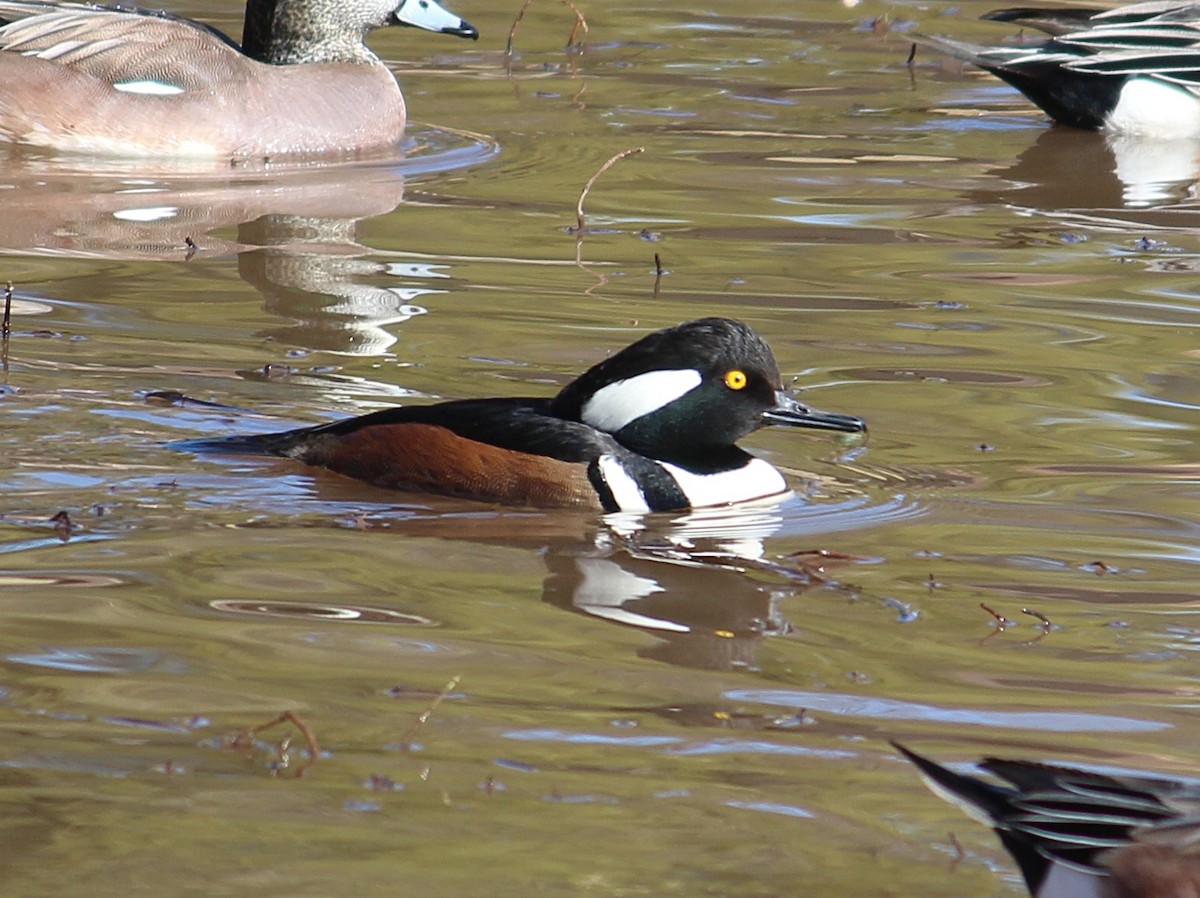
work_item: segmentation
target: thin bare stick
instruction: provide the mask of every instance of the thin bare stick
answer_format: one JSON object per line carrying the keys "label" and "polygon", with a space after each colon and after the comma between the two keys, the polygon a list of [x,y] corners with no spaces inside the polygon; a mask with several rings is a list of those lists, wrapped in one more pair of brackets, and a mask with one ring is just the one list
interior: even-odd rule
{"label": "thin bare stick", "polygon": [[979,607],[994,618],[999,629],[1003,629],[1013,624],[1013,621],[1009,620],[985,603],[981,602]]}
{"label": "thin bare stick", "polygon": [[4,311],[0,326],[0,359],[2,370],[8,372],[8,353],[11,328],[11,308],[14,289],[12,282],[8,281],[5,288]]}
{"label": "thin bare stick", "polygon": [[585,229],[584,204],[585,200],[595,182],[606,171],[617,162],[632,155],[639,154],[645,151],[645,147],[641,146],[622,151],[613,156],[602,165],[597,171],[586,183],[579,197],[577,204],[577,225],[573,232],[581,232]]}
{"label": "thin bare stick", "polygon": [[[230,747],[244,747],[250,744],[255,735],[265,730],[285,722],[291,723],[303,736],[307,744],[310,756],[309,761],[298,768],[294,774],[295,778],[299,778],[304,774],[305,770],[319,759],[320,749],[315,733],[305,721],[292,711],[285,711],[275,718],[267,722],[244,729],[240,731],[227,741]],[[286,754],[288,739],[281,744],[281,754]]]}
{"label": "thin bare stick", "polygon": [[446,684],[441,691],[418,717],[404,734],[400,743],[401,751],[410,751],[412,739],[418,731],[427,721],[431,715],[457,685],[461,678],[462,674],[456,674]]}
{"label": "thin bare stick", "polygon": [[1032,608],[1025,607],[1021,609],[1023,613],[1029,615],[1038,619],[1045,628],[1052,629],[1053,625],[1046,615]]}
{"label": "thin bare stick", "polygon": [[589,28],[585,18],[581,12],[571,0],[559,0],[565,5],[569,7],[573,12],[576,20],[568,39],[566,47],[569,48],[576,46],[576,38],[580,30],[585,34],[589,33]]}
{"label": "thin bare stick", "polygon": [[526,0],[517,15],[510,29],[507,45],[506,54],[509,58],[512,56],[515,37],[517,31],[520,23],[533,0]]}
{"label": "thin bare stick", "polygon": [[[566,47],[570,48],[576,45],[576,39],[581,29],[585,34],[589,32],[589,27],[584,16],[571,0],[559,0],[563,5],[567,6],[574,12],[575,22],[568,39]],[[510,30],[506,50],[506,56],[511,58],[513,51],[516,33],[526,12],[534,0],[526,0],[516,16]]]}

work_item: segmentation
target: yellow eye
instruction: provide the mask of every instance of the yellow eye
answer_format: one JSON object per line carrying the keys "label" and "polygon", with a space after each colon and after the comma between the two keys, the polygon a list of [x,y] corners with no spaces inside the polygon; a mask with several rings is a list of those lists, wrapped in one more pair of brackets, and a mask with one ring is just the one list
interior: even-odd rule
{"label": "yellow eye", "polygon": [[727,372],[724,379],[726,386],[733,390],[742,390],[747,386],[748,380],[747,376],[742,370],[734,369]]}

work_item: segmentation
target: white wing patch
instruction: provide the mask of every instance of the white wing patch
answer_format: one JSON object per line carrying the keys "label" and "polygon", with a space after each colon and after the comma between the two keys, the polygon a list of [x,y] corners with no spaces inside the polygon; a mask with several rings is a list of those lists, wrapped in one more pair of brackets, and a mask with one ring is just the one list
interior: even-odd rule
{"label": "white wing patch", "polygon": [[117,82],[112,85],[116,90],[128,93],[157,96],[169,96],[184,93],[184,88],[178,85],[151,80],[137,80],[135,81]]}
{"label": "white wing patch", "polygon": [[783,475],[769,463],[759,458],[754,458],[745,465],[734,470],[710,474],[698,474],[665,462],[660,462],[676,481],[693,508],[724,505],[779,495],[789,490]]}
{"label": "white wing patch", "polygon": [[692,369],[655,370],[610,384],[596,391],[582,407],[581,417],[584,422],[602,431],[614,434],[633,421],[662,408],[699,386],[703,379],[699,371]]}

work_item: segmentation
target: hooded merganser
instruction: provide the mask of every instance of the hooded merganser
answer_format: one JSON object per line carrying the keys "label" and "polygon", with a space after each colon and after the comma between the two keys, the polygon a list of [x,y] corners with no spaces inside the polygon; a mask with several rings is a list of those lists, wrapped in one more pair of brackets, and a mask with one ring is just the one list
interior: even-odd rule
{"label": "hooded merganser", "polygon": [[1058,122],[1075,127],[1161,138],[1200,138],[1200,1],[1155,0],[1115,9],[1075,8],[1050,9],[1020,8],[991,11],[983,18],[1037,28],[1052,37],[1037,45],[986,47],[939,37],[920,37],[921,42],[985,69],[1016,88]]}
{"label": "hooded merganser", "polygon": [[785,493],[788,486],[778,469],[736,447],[735,441],[768,423],[854,433],[866,431],[861,418],[820,412],[802,405],[783,391],[779,369],[768,345],[747,324],[724,318],[704,318],[652,333],[585,372],[552,398],[493,398],[444,402],[430,406],[393,408],[337,422],[276,433],[187,441],[176,446],[189,450],[279,456],[319,466],[384,487],[425,491],[502,503],[544,507],[583,507],[606,511],[650,512],[729,504]]}
{"label": "hooded merganser", "polygon": [[934,793],[962,807],[970,817],[992,826],[1020,868],[1033,898],[1181,898],[1200,894],[1200,785],[1143,776],[1101,774],[1062,766],[993,758],[985,759],[979,766],[1012,786],[1003,786],[954,772],[894,742],[893,746],[915,765]]}

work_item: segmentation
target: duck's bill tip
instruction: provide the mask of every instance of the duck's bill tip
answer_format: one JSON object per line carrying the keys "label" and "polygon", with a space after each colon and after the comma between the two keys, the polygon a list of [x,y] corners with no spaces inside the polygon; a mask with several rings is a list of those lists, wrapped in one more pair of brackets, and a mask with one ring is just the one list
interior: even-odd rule
{"label": "duck's bill tip", "polygon": [[434,32],[476,40],[479,36],[478,29],[463,19],[447,10],[432,0],[401,0],[392,15],[398,24],[415,27]]}
{"label": "duck's bill tip", "polygon": [[776,406],[763,414],[764,423],[771,425],[796,427],[850,433],[867,433],[867,426],[864,420],[856,416],[845,415],[820,411],[803,405],[785,394],[778,393]]}

